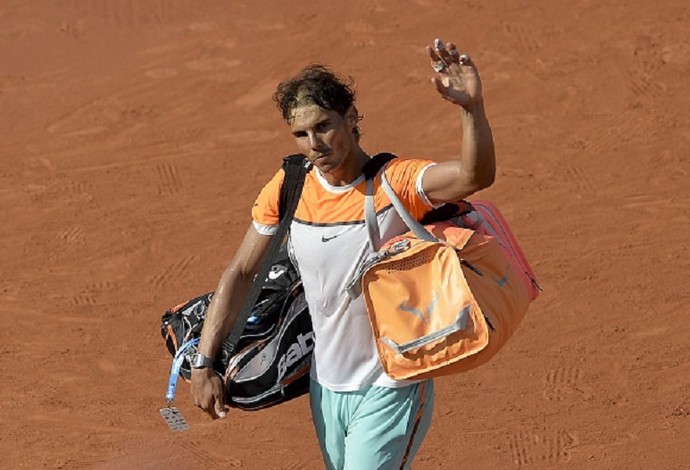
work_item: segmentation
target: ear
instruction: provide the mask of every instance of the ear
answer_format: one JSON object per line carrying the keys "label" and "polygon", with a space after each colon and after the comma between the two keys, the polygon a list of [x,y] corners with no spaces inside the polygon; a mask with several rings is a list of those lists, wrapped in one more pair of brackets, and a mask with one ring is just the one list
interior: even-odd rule
{"label": "ear", "polygon": [[348,125],[348,127],[353,128],[357,126],[359,114],[357,108],[353,105],[351,105],[348,109],[345,114],[345,119]]}

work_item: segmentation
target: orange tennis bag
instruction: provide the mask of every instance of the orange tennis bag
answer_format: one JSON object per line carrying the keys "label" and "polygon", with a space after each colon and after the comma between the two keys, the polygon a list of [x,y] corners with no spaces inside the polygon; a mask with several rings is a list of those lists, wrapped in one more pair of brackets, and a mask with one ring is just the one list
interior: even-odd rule
{"label": "orange tennis bag", "polygon": [[366,259],[350,286],[352,295],[359,293],[364,296],[381,363],[386,373],[394,379],[425,379],[467,371],[482,365],[496,355],[513,334],[540,290],[533,272],[509,227],[496,207],[489,202],[481,201],[471,203],[463,202],[464,211],[449,220],[423,226],[411,217],[381,172],[382,185],[396,209],[411,231],[390,240]]}

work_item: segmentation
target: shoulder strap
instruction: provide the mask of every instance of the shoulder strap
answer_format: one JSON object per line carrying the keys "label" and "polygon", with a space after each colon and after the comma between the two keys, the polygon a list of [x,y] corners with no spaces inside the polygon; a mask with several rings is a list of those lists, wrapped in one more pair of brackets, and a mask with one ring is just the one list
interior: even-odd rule
{"label": "shoulder strap", "polygon": [[376,217],[376,211],[374,203],[374,180],[380,169],[386,165],[390,161],[397,157],[390,153],[380,153],[373,156],[365,165],[363,169],[366,179],[365,208],[365,221],[368,232],[370,245],[373,251],[377,251],[380,243],[380,233]]}
{"label": "shoulder strap", "polygon": [[365,164],[362,170],[367,180],[374,179],[379,170],[390,161],[398,157],[391,153],[383,152],[375,155]]}
{"label": "shoulder strap", "polygon": [[407,226],[414,234],[419,239],[435,242],[439,240],[434,236],[419,222],[408,212],[404,205],[400,200],[383,173],[381,177],[382,188],[389,198],[398,214]]}
{"label": "shoulder strap", "polygon": [[[367,188],[365,196],[365,222],[368,231],[370,244],[373,251],[377,251],[380,247],[380,234],[374,204],[373,182],[381,167],[385,165],[396,156],[389,154],[383,153],[375,156],[367,165],[371,164],[370,170],[365,172],[367,179]],[[387,180],[384,173],[381,173],[381,180],[382,188],[391,201],[396,211],[410,230],[412,230],[418,238],[431,241],[438,240],[431,234],[417,221],[416,221],[406,209]]]}
{"label": "shoulder strap", "polygon": [[229,356],[234,353],[242,333],[260,295],[273,262],[284,240],[291,223],[301,195],[306,175],[311,169],[311,164],[303,154],[295,154],[283,158],[283,167],[285,175],[280,194],[279,208],[280,220],[278,229],[271,239],[268,249],[264,256],[260,267],[250,288],[242,308],[230,332],[221,347]]}
{"label": "shoulder strap", "polygon": [[303,188],[305,176],[311,169],[311,164],[303,154],[293,154],[283,158],[283,168],[285,175],[283,183],[281,187],[279,203],[279,219],[282,223],[283,219],[288,218],[292,219]]}

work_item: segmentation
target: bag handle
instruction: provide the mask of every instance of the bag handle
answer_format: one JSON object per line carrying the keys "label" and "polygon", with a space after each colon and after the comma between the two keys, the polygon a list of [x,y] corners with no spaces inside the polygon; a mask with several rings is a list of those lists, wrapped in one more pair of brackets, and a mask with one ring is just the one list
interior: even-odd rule
{"label": "bag handle", "polygon": [[385,170],[391,160],[396,157],[389,153],[381,153],[376,155],[365,165],[364,172],[367,184],[365,196],[365,222],[368,231],[370,246],[375,253],[380,247],[380,234],[374,203],[374,179],[379,170],[383,167],[381,174],[381,182],[382,188],[390,200],[394,208],[405,224],[415,235],[417,238],[428,241],[436,242],[440,241],[432,234],[409,213],[397,195],[385,176]]}
{"label": "bag handle", "polygon": [[395,254],[389,250],[385,253],[379,253],[381,244],[379,227],[374,202],[374,180],[382,167],[381,178],[382,187],[389,198],[394,208],[405,224],[418,238],[435,242],[440,241],[416,221],[406,209],[385,177],[385,168],[396,156],[389,153],[380,153],[373,156],[365,165],[363,170],[366,180],[366,188],[364,204],[364,216],[369,238],[369,242],[372,252],[365,259],[361,260],[346,284],[345,290],[353,299],[358,297],[361,293],[359,282],[365,271],[374,264],[387,256]]}
{"label": "bag handle", "polygon": [[285,174],[280,193],[279,214],[279,226],[277,231],[271,239],[268,249],[263,258],[259,269],[250,288],[241,310],[229,334],[221,345],[221,349],[227,353],[228,357],[234,353],[242,333],[260,295],[274,260],[284,240],[293,219],[304,185],[306,175],[312,168],[311,162],[302,154],[295,154],[283,157],[283,167]]}
{"label": "bag handle", "polygon": [[437,242],[440,240],[432,234],[408,212],[404,205],[400,200],[385,176],[385,167],[384,170],[381,174],[381,180],[382,188],[391,201],[396,211],[407,226],[414,234],[418,238],[426,241]]}
{"label": "bag handle", "polygon": [[373,251],[377,251],[380,245],[380,232],[376,217],[376,211],[374,201],[374,180],[380,169],[389,162],[397,157],[393,154],[384,152],[374,155],[364,166],[362,170],[366,180],[366,186],[364,210],[365,216],[365,223],[368,233],[370,245]]}

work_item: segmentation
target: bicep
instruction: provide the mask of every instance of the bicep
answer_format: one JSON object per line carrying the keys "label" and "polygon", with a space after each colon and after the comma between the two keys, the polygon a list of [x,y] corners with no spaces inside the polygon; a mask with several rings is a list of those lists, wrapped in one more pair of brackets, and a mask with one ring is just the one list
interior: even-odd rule
{"label": "bicep", "polygon": [[254,277],[260,266],[261,261],[272,237],[259,234],[252,224],[247,231],[240,246],[237,250],[232,260],[228,265],[222,275],[206,315],[199,350],[211,356],[217,355],[217,349],[227,335],[235,321],[241,309]]}
{"label": "bicep", "polygon": [[246,280],[251,280],[258,271],[262,260],[268,249],[272,236],[260,234],[252,224],[245,233],[243,240],[238,248],[232,261],[228,267],[228,271],[232,271],[237,275]]}
{"label": "bicep", "polygon": [[450,202],[456,202],[474,193],[482,188],[471,180],[463,173],[461,161],[447,161],[432,166],[424,173],[422,181],[422,188],[424,193],[431,202],[435,204]]}

